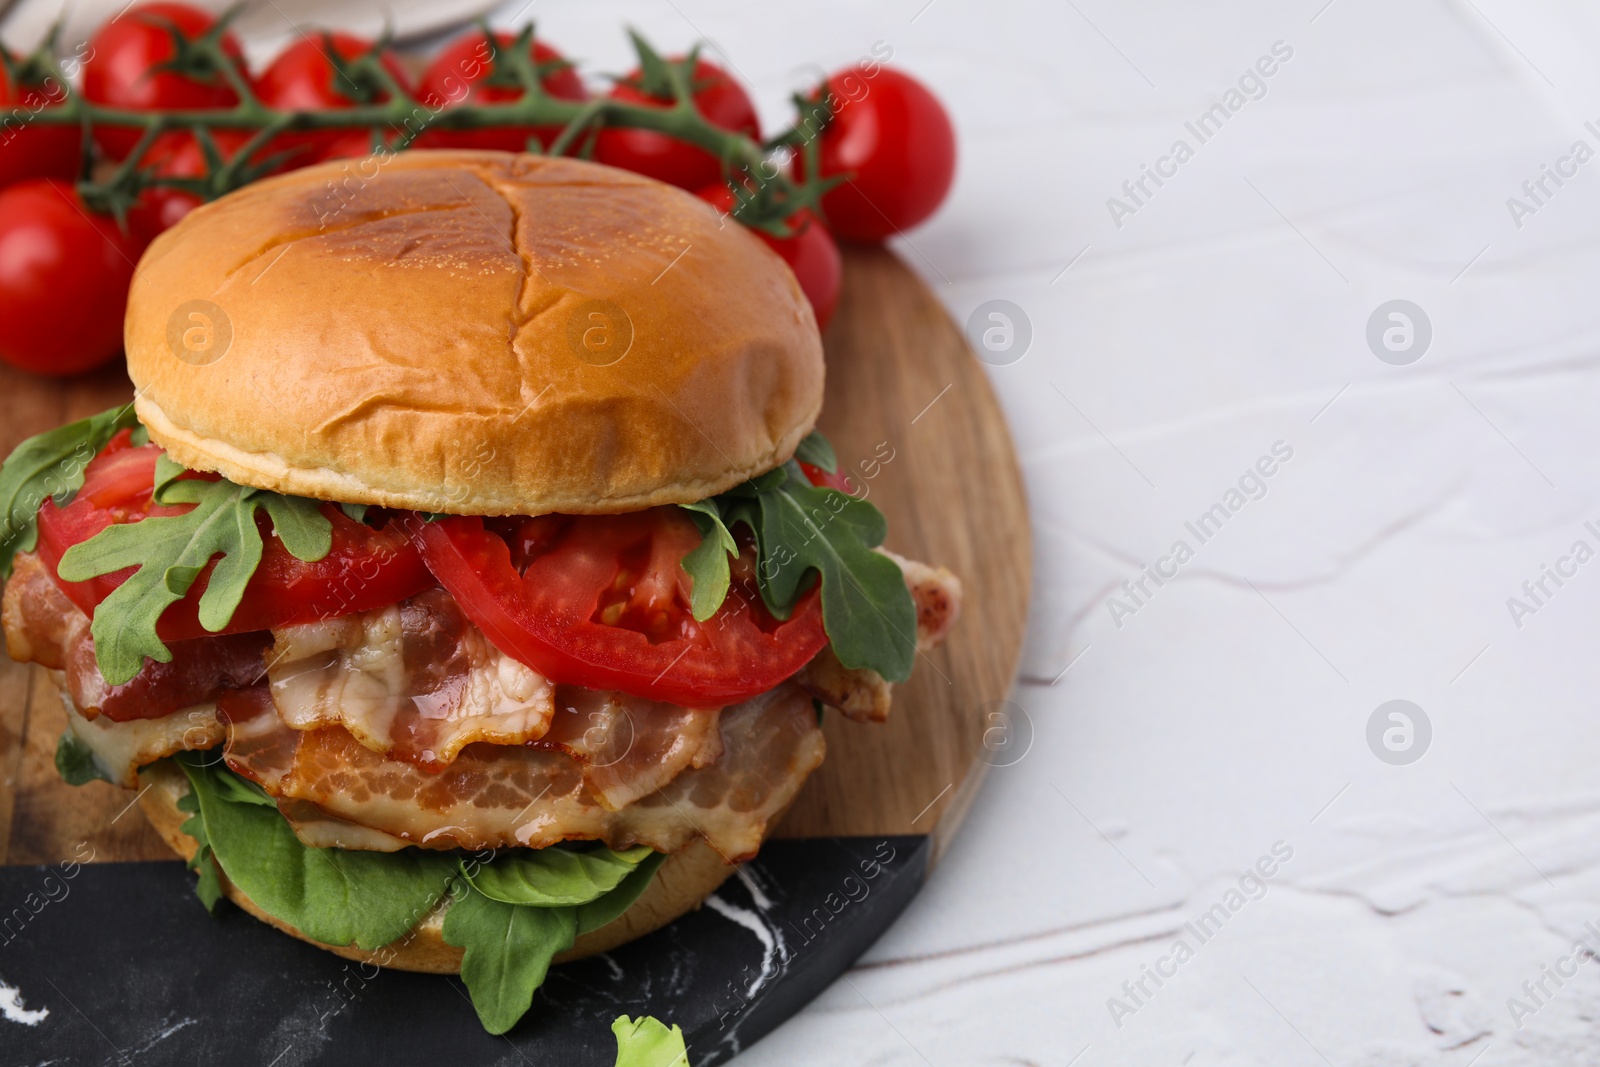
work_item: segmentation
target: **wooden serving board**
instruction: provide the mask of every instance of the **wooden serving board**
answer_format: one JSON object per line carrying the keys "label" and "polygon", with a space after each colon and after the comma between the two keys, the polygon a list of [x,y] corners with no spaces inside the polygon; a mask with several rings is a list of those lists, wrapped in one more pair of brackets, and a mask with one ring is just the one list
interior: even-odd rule
{"label": "wooden serving board", "polygon": [[[912,680],[896,689],[889,723],[869,726],[826,715],[828,754],[760,856],[717,894],[722,899],[605,958],[557,967],[511,1040],[540,1062],[610,1064],[608,1022],[620,1012],[654,1014],[684,1026],[696,1067],[721,1062],[783,1021],[853,963],[905,907],[956,830],[990,764],[1004,754],[984,749],[987,709],[1010,692],[1026,622],[1032,548],[1021,476],[1007,429],[981,366],[932,293],[889,251],[847,248],[843,300],[826,338],[828,385],[822,424],[840,458],[889,519],[889,546],[903,555],[951,568],[966,585],[962,617],[944,646],[919,658]],[[58,779],[52,759],[66,716],[45,671],[0,658],[0,869],[0,921],[14,915],[23,927],[0,929],[0,976],[53,1012],[47,1025],[25,1029],[0,1021],[31,1059],[89,1060],[145,1041],[156,1018],[173,1004],[207,1003],[206,1019],[168,1041],[165,1063],[223,1056],[270,1060],[289,1017],[320,1016],[326,1044],[293,1063],[414,1062],[430,1047],[457,1062],[500,1062],[505,1048],[483,1034],[468,1008],[439,993],[441,979],[383,971],[383,995],[331,1000],[328,990],[349,986],[348,966],[228,908],[209,922],[185,886],[191,880],[131,803],[133,793],[99,782],[72,788]],[[59,383],[0,369],[0,455],[27,436],[126,401],[132,390],[120,367]],[[77,903],[43,906],[33,918],[19,910],[59,866],[92,855],[95,862],[71,887]],[[95,1003],[95,1027],[81,1025],[70,1004]],[[125,1001],[119,991],[138,986],[142,1002]],[[765,924],[766,937],[751,937],[752,922]]]}

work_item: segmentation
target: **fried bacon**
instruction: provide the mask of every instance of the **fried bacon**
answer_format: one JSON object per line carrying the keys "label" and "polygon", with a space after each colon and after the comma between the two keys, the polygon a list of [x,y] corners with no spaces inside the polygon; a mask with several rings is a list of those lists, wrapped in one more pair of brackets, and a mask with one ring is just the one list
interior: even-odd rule
{"label": "fried bacon", "polygon": [[88,618],[60,591],[36,553],[21,553],[16,557],[12,579],[7,582],[1,610],[9,655],[20,661],[31,661],[65,673],[65,688],[84,718],[92,720],[102,715],[116,722],[157,719],[195,705],[211,702],[224,690],[256,684],[264,677],[263,653],[271,644],[270,636],[260,633],[236,634],[169,642],[172,659],[164,663],[147,659],[139,673],[126,683],[110,687],[98,669]]}
{"label": "fried bacon", "polygon": [[442,770],[466,745],[477,742],[516,745],[539,739],[547,733],[554,713],[554,686],[536,672],[500,652],[463,615],[450,595],[437,587],[388,608],[277,630],[267,672],[274,702],[286,724],[299,731],[341,726],[368,748],[427,770]]}
{"label": "fried bacon", "polygon": [[[881,675],[869,669],[844,667],[830,645],[824,648],[794,679],[809,695],[858,722],[882,722],[887,720],[891,704],[891,686]],[[919,652],[926,652],[941,643],[959,615],[962,596],[960,579],[943,567],[936,568],[883,549],[878,549],[900,566],[917,611],[917,647]]]}
{"label": "fried bacon", "polygon": [[[568,839],[597,839],[616,849],[643,843],[662,851],[677,851],[700,835],[733,862],[755,854],[768,822],[790,802],[806,776],[821,762],[825,745],[807,697],[788,685],[721,713],[719,758],[707,765],[688,769],[615,811],[607,808],[592,788],[585,763],[555,748],[471,744],[446,768],[435,775],[372,751],[339,728],[292,730],[272,711],[264,689],[232,694],[221,704],[229,718],[228,766],[276,797],[291,823],[308,810],[382,832],[413,845],[432,848],[544,847]],[[641,759],[642,774],[654,768],[654,759]]]}

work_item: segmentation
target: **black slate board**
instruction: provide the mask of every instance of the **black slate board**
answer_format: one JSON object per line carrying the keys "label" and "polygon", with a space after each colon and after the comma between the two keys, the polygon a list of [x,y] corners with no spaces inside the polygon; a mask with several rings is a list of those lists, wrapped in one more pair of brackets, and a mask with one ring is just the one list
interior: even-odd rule
{"label": "black slate board", "polygon": [[193,879],[178,862],[108,863],[80,867],[0,867],[0,981],[18,990],[25,1010],[48,1009],[48,1016],[32,1027],[0,1017],[0,1066],[9,1067],[80,1064],[256,1064],[279,1067],[331,1064],[544,1065],[612,1067],[616,1051],[609,1025],[618,1014],[649,1014],[683,1027],[694,1067],[722,1063],[776,1027],[847,969],[902,912],[926,876],[931,840],[924,836],[770,840],[760,854],[704,906],[654,934],[607,954],[555,968],[522,1023],[503,1039],[482,1032],[458,979],[379,970],[352,963],[280,934],[224,902],[209,919],[192,891]]}

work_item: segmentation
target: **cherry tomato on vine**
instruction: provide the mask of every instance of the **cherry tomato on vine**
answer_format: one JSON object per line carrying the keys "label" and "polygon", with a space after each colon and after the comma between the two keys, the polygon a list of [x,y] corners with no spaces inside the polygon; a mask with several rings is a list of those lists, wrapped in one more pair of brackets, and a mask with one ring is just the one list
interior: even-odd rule
{"label": "cherry tomato on vine", "polygon": [[[83,65],[82,90],[87,100],[107,106],[144,110],[227,108],[238,103],[237,95],[218,72],[207,72],[202,81],[175,71],[155,71],[157,67],[175,58],[174,28],[192,41],[216,27],[214,16],[191,5],[162,1],[135,5],[99,29],[89,43],[88,57]],[[112,159],[124,158],[139,141],[140,129],[100,126],[94,132],[96,144]],[[223,33],[221,40],[224,52],[243,65],[243,51],[232,33]]]}
{"label": "cherry tomato on vine", "polygon": [[[608,128],[598,134],[594,157],[599,162],[640,173],[692,191],[717,181],[722,177],[722,163],[709,152],[662,133],[647,130]],[[697,59],[691,77],[694,108],[707,120],[718,127],[759,138],[759,123],[750,97],[729,74],[709,62]],[[641,73],[637,68],[608,93],[612,99],[649,106],[667,107],[673,103],[669,97],[650,95],[640,86]],[[677,57],[667,62],[682,62]]]}
{"label": "cherry tomato on vine", "polygon": [[[371,130],[365,129],[351,129],[336,132],[316,154],[316,162],[338,159],[364,159],[374,154]],[[392,134],[385,134],[384,144],[392,144],[395,138]]]}
{"label": "cherry tomato on vine", "polygon": [[[147,244],[203,202],[201,197],[185,191],[158,186],[144,190],[128,215],[129,229],[142,244]],[[142,162],[142,169],[161,177],[202,177],[208,172],[205,156],[194,136],[186,132],[175,131],[161,136],[152,144]],[[223,160],[230,161],[250,139],[253,134],[235,130],[218,130],[212,134]],[[272,171],[291,169],[289,163]],[[308,156],[303,162],[313,162]]]}
{"label": "cherry tomato on vine", "polygon": [[0,187],[29,178],[48,177],[70,179],[77,174],[80,158],[80,130],[73,125],[44,125],[30,121],[32,114],[46,106],[60,102],[65,96],[48,92],[43,86],[16,86],[0,63],[0,112],[6,116],[6,132],[0,139]]}
{"label": "cherry tomato on vine", "polygon": [[67,375],[87,370],[115,356],[121,350],[124,309],[139,250],[134,240],[120,232],[113,218],[90,215],[71,183],[50,179],[31,179],[0,190],[0,358],[22,369],[42,374]]}
{"label": "cherry tomato on vine", "polygon": [[[791,224],[800,231],[790,238],[779,238],[759,229],[751,230],[788,263],[812,306],[820,329],[825,329],[835,310],[841,290],[841,255],[835,242],[819,219],[809,210],[803,210],[791,219]],[[737,218],[735,193],[725,182],[701,188],[697,195],[724,213],[731,213]]]}
{"label": "cherry tomato on vine", "polygon": [[[482,32],[473,32],[459,38],[440,53],[422,75],[418,88],[419,98],[429,106],[449,108],[465,102],[477,104],[510,102],[520,98],[523,92],[516,87],[480,84],[494,73],[496,52],[516,46],[517,40],[512,34],[495,33],[495,50],[491,50]],[[559,134],[561,126],[532,127],[521,126],[468,130],[440,130],[427,132],[415,142],[418,147],[471,148],[523,152],[532,136],[547,148]],[[575,69],[567,65],[539,79],[545,91],[555,98],[573,101],[586,100],[587,92]],[[563,61],[561,53],[536,39],[531,46],[531,59],[536,66]]]}
{"label": "cherry tomato on vine", "polygon": [[[835,114],[819,138],[821,175],[849,175],[851,179],[823,196],[822,209],[833,232],[846,239],[874,242],[920,223],[938,209],[953,181],[956,153],[954,130],[944,107],[919,81],[881,66],[859,67],[833,74],[822,87]],[[796,171],[803,172],[804,156],[797,153]]]}
{"label": "cherry tomato on vine", "polygon": [[[389,98],[382,86],[353,80],[338,71],[330,60],[329,49],[347,64],[373,50],[373,42],[346,33],[329,33],[303,37],[278,55],[256,81],[256,92],[264,104],[277,109],[318,111],[346,108],[368,103],[381,103]],[[274,150],[308,146],[318,157],[345,138],[349,131],[328,130],[286,134],[274,141]],[[409,78],[396,57],[386,50],[379,60],[388,74],[409,91]]]}

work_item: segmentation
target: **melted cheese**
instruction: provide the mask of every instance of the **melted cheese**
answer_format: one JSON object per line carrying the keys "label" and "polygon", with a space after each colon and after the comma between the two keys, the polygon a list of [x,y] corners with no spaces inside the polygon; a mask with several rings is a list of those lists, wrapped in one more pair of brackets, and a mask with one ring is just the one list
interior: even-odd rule
{"label": "melted cheese", "polygon": [[[160,718],[114,722],[102,716],[91,720],[83,717],[63,687],[62,700],[68,715],[68,732],[92,752],[100,770],[119,785],[136,789],[138,768],[181,751],[209,749],[223,742],[226,728],[217,720],[215,704],[197,705]],[[59,684],[60,672],[52,672]]]}

